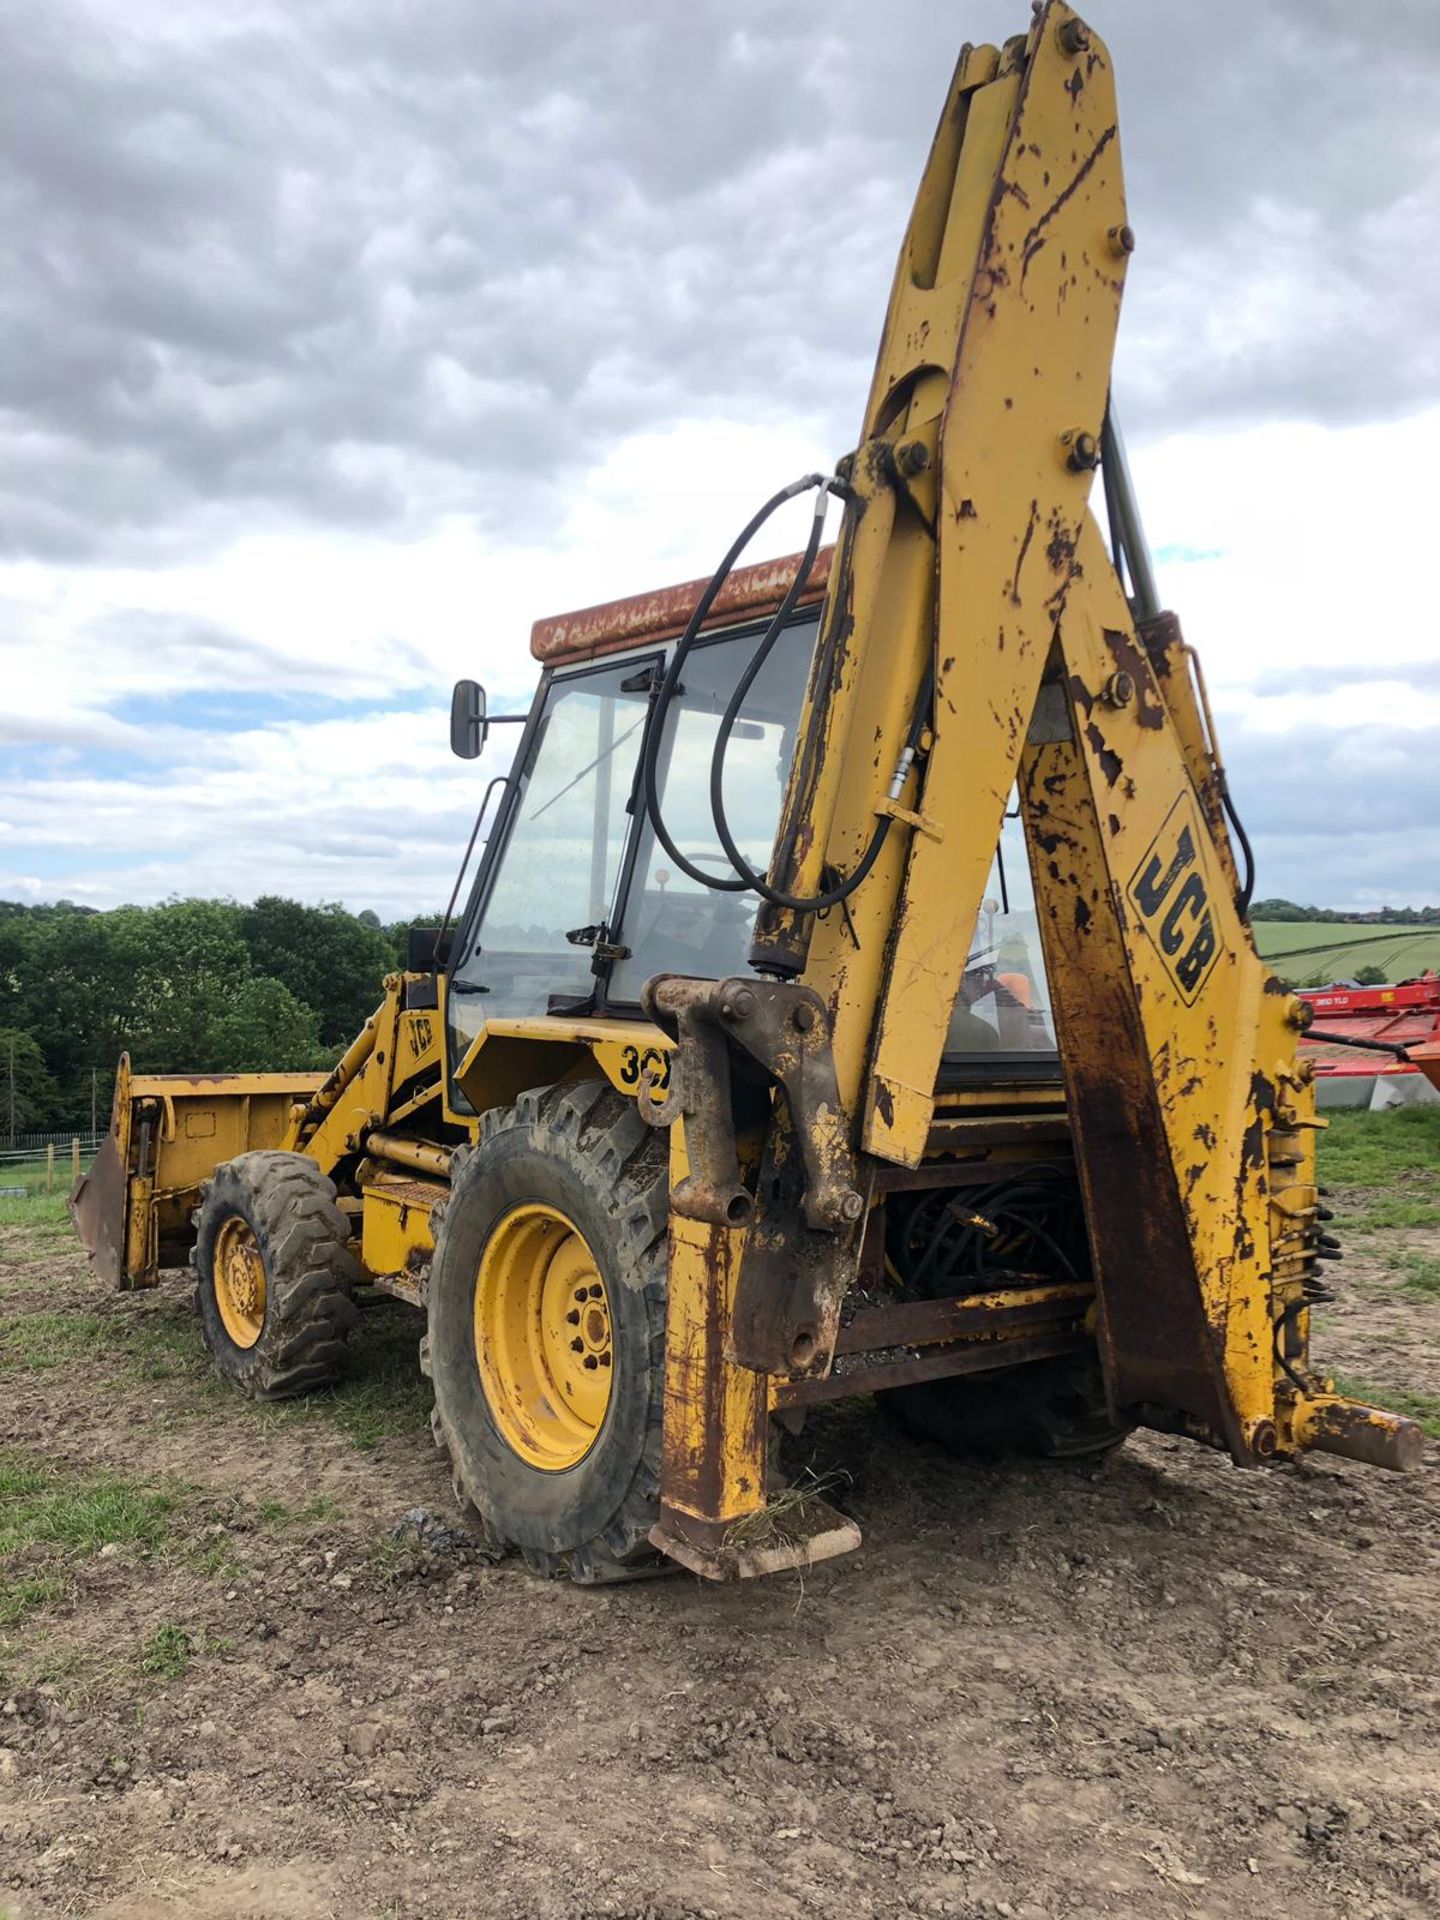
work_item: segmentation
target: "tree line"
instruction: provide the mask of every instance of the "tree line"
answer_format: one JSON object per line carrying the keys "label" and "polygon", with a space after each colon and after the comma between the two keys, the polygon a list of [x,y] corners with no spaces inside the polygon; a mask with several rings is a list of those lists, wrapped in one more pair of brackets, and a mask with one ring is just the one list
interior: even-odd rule
{"label": "tree line", "polygon": [[1334,922],[1356,924],[1394,924],[1403,925],[1440,923],[1440,906],[1407,907],[1401,908],[1388,907],[1368,910],[1340,910],[1303,905],[1278,897],[1254,902],[1248,911],[1251,921],[1316,922]]}
{"label": "tree line", "polygon": [[403,964],[407,922],[385,926],[373,912],[351,913],[337,904],[313,906],[268,895],[251,904],[193,899],[99,911],[65,903],[35,907],[0,901],[0,1134],[89,1128],[93,1108],[103,1129],[108,1119],[114,1068],[121,1050],[129,1052],[137,1071],[298,1071],[329,1067],[378,1004],[384,975]]}
{"label": "tree line", "polygon": [[[36,906],[0,901],[0,1140],[10,1134],[90,1127],[92,1112],[106,1125],[117,1056],[127,1050],[139,1072],[321,1070],[332,1064],[378,1003],[384,974],[403,965],[409,921],[384,925],[373,912],[351,913],[338,904],[309,906],[275,895],[248,904],[192,899],[99,911],[65,902]],[[1342,913],[1272,898],[1253,905],[1252,919],[1425,924],[1440,921],[1439,907]]]}

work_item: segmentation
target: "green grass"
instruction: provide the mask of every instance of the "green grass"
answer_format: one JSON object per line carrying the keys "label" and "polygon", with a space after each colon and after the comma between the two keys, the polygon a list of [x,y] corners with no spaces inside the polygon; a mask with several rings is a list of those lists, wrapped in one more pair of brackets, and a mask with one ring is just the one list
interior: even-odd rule
{"label": "green grass", "polygon": [[333,1496],[320,1493],[296,1509],[274,1498],[260,1501],[256,1510],[256,1517],[263,1525],[279,1528],[287,1528],[291,1526],[333,1522],[343,1517],[343,1508]]}
{"label": "green grass", "polygon": [[1394,1387],[1377,1385],[1347,1376],[1336,1376],[1336,1389],[1341,1394],[1414,1419],[1430,1439],[1440,1440],[1440,1395],[1416,1393]]}
{"label": "green grass", "polygon": [[1393,1251],[1386,1256],[1386,1264],[1391,1271],[1400,1275],[1403,1289],[1407,1292],[1440,1300],[1440,1259],[1411,1248],[1401,1248]]}
{"label": "green grass", "polygon": [[9,1315],[0,1326],[0,1371],[44,1371],[107,1349],[114,1343],[109,1319],[92,1313],[40,1311]]}
{"label": "green grass", "polygon": [[[192,1309],[158,1301],[153,1304],[120,1303],[112,1313],[43,1310],[12,1313],[0,1319],[0,1375],[53,1371],[78,1362],[105,1364],[113,1384],[182,1380],[194,1389],[180,1416],[207,1420],[220,1400],[239,1406],[229,1385],[215,1377]],[[361,1451],[371,1450],[384,1439],[424,1428],[430,1415],[431,1393],[417,1366],[420,1317],[407,1308],[385,1306],[368,1311],[350,1346],[350,1374],[335,1386],[295,1402],[251,1405],[246,1414],[262,1430],[318,1419],[338,1429]],[[24,1237],[28,1244],[53,1229],[43,1222]],[[50,1249],[29,1251],[20,1258],[43,1261]],[[62,1220],[55,1233],[69,1232]]]}
{"label": "green grass", "polygon": [[1440,926],[1422,924],[1413,926],[1335,922],[1256,922],[1253,929],[1259,953],[1283,976],[1301,983],[1319,975],[1320,984],[1354,976],[1361,967],[1376,966],[1384,968],[1388,979],[1396,981],[1416,975],[1427,967],[1440,969]]}
{"label": "green grass", "polygon": [[18,1625],[31,1614],[52,1605],[68,1591],[68,1581],[56,1574],[27,1575],[11,1577],[0,1570],[0,1626]]}
{"label": "green grass", "polygon": [[[1381,1113],[1340,1111],[1329,1114],[1329,1127],[1318,1136],[1318,1178],[1330,1191],[1340,1236],[1381,1231],[1440,1227],[1440,1107],[1404,1107]],[[1440,1265],[1417,1251],[1405,1250],[1389,1256],[1389,1265],[1408,1269],[1407,1290],[1440,1297]]]}
{"label": "green grass", "polygon": [[[1401,1195],[1385,1195],[1373,1200],[1353,1202],[1343,1190],[1334,1195],[1340,1201],[1339,1222],[1342,1234],[1392,1229],[1416,1229],[1440,1226],[1440,1178],[1433,1183],[1425,1181],[1418,1192]],[[1421,1197],[1435,1191],[1436,1198]]]}
{"label": "green grass", "polygon": [[245,1571],[244,1564],[235,1551],[234,1544],[227,1534],[205,1541],[203,1545],[193,1548],[187,1556],[190,1564],[204,1575],[233,1580]]}
{"label": "green grass", "polygon": [[395,1589],[416,1576],[421,1568],[423,1551],[420,1543],[413,1533],[408,1531],[399,1537],[389,1534],[383,1534],[371,1540],[364,1551],[366,1564],[375,1583],[384,1589]]}
{"label": "green grass", "polygon": [[175,1622],[161,1624],[142,1646],[139,1663],[142,1672],[152,1677],[163,1679],[177,1679],[188,1670],[194,1650],[189,1634]]}
{"label": "green grass", "polygon": [[163,1542],[177,1495],[107,1471],[90,1474],[69,1473],[57,1464],[15,1451],[0,1453],[0,1556],[12,1555],[25,1547],[38,1546],[77,1556],[92,1554],[107,1544],[136,1545],[153,1550]]}
{"label": "green grass", "polygon": [[35,1456],[9,1450],[0,1453],[0,1624],[15,1624],[59,1599],[69,1588],[66,1563],[92,1555],[108,1544],[133,1545],[152,1551],[164,1542],[176,1495],[108,1472],[78,1474]]}
{"label": "green grass", "polygon": [[45,1372],[79,1359],[114,1358],[118,1363],[116,1380],[154,1380],[201,1373],[208,1365],[192,1314],[175,1315],[163,1309],[124,1306],[110,1314],[77,1311],[26,1311],[7,1315],[0,1323],[0,1376],[7,1372]]}
{"label": "green grass", "polygon": [[1416,1106],[1375,1113],[1340,1110],[1327,1115],[1330,1125],[1319,1135],[1318,1154],[1319,1179],[1332,1188],[1389,1185],[1400,1172],[1421,1172],[1433,1175],[1440,1195],[1440,1106]]}
{"label": "green grass", "polygon": [[[58,1181],[56,1191],[47,1195],[42,1187],[23,1196],[0,1195],[0,1225],[51,1226],[69,1228],[66,1206],[67,1193]],[[19,1183],[6,1178],[0,1169],[0,1186]],[[64,1185],[68,1191],[68,1168]]]}
{"label": "green grass", "polygon": [[418,1345],[423,1322],[413,1310],[400,1307],[370,1311],[351,1343],[353,1377],[300,1405],[311,1406],[348,1436],[357,1449],[370,1450],[382,1440],[428,1427],[433,1398],[430,1383],[418,1372]]}
{"label": "green grass", "polygon": [[130,1377],[143,1382],[187,1377],[202,1381],[208,1377],[211,1364],[200,1337],[198,1319],[189,1303],[177,1312],[162,1304],[148,1309],[122,1307],[110,1324],[120,1334],[119,1349],[125,1354]]}

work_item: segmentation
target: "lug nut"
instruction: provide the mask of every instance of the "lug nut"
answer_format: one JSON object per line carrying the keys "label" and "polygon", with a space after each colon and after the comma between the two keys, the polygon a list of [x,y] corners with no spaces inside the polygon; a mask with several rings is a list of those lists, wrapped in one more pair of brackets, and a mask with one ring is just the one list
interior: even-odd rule
{"label": "lug nut", "polygon": [[901,472],[907,476],[914,477],[928,470],[931,463],[929,448],[922,441],[910,441],[903,444],[898,450],[897,463]]}
{"label": "lug nut", "polygon": [[1113,673],[1106,682],[1101,691],[1100,698],[1108,706],[1118,709],[1128,705],[1135,696],[1135,683],[1130,673],[1122,669]]}
{"label": "lug nut", "polygon": [[860,1193],[852,1189],[845,1192],[838,1201],[838,1211],[841,1218],[849,1223],[859,1219],[864,1210],[864,1200]]}
{"label": "lug nut", "polygon": [[1098,443],[1091,433],[1075,430],[1061,437],[1063,442],[1069,446],[1065,464],[1071,472],[1092,471],[1098,464]]}

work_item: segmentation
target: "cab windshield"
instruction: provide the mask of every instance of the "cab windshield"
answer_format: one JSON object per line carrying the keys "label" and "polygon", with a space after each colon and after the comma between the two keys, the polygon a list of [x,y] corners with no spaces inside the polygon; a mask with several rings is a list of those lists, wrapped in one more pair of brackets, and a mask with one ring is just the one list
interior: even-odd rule
{"label": "cab windshield", "polygon": [[[486,1020],[638,1005],[645,980],[663,971],[716,979],[745,970],[756,904],[753,894],[710,890],[678,870],[656,840],[639,792],[639,762],[648,716],[666,664],[665,649],[552,676],[527,735],[462,934],[451,982],[451,1019],[461,1035],[473,1036]],[[980,1054],[1051,1054],[1055,1045],[1023,833],[1012,801],[946,1039],[947,1061]],[[752,625],[697,644],[667,714],[657,759],[657,777],[666,829],[688,862],[719,879],[733,871],[716,835],[708,790],[717,726],[760,632]],[[726,756],[725,801],[730,830],[752,869],[768,868],[818,625],[813,609],[787,626],[749,691]]]}

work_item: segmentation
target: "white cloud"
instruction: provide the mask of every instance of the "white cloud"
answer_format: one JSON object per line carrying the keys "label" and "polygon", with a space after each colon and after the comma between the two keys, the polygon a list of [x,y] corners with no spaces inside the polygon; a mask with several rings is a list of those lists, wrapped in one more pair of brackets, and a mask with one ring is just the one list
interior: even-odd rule
{"label": "white cloud", "polygon": [[[389,0],[297,14],[258,0],[242,19],[156,0],[62,0],[0,22],[10,98],[1,194],[17,264],[0,299],[0,401],[9,457],[0,506],[0,894],[94,900],[271,888],[405,911],[445,892],[481,779],[446,756],[442,707],[452,677],[476,674],[499,711],[529,698],[533,618],[707,572],[751,509],[778,483],[843,453],[858,422],[895,248],[960,28],[927,0],[898,0],[889,15],[842,0],[820,32],[767,0],[696,1],[678,34],[670,7],[639,3],[618,26],[579,0],[535,8],[438,0],[423,32]],[[1300,750],[1408,805],[1440,699],[1428,566],[1437,393],[1437,62],[1427,0],[1388,0],[1372,9],[1216,0],[1206,30],[1247,58],[1177,65],[1176,24],[1149,0],[1117,0],[1107,27],[1119,74],[1136,253],[1116,374],[1162,586],[1200,649],[1272,891],[1304,891],[1316,843],[1293,813]],[[1414,836],[1331,820],[1327,875],[1423,895],[1434,863]],[[246,694],[231,735],[175,725],[195,694]],[[342,696],[345,707],[254,725],[255,695]],[[1016,29],[1014,0],[972,0],[975,38]],[[799,544],[803,506],[757,541],[754,558]]]}
{"label": "white cloud", "polygon": [[[456,522],[417,542],[329,542],[272,536],[240,543],[208,564],[140,572],[100,570],[62,582],[39,568],[0,570],[11,603],[0,669],[16,690],[0,740],[50,740],[63,749],[41,772],[0,770],[0,896],[39,900],[61,893],[94,906],[192,891],[245,897],[274,890],[405,914],[445,898],[486,778],[505,765],[514,736],[498,732],[478,768],[450,758],[444,708],[450,680],[464,673],[487,680],[493,712],[524,710],[539,673],[527,649],[533,619],[708,572],[761,496],[825,457],[804,425],[687,421],[621,441],[578,491],[558,504],[552,548],[500,549]],[[251,658],[252,684],[279,693],[340,692],[367,699],[422,696],[422,709],[279,721],[229,734],[171,725],[123,725],[105,711],[125,695],[231,690],[234,662]],[[786,509],[756,539],[753,558],[794,549],[808,531],[809,503]],[[68,748],[100,745],[133,755],[134,771],[89,775]],[[63,883],[52,872],[55,856],[66,855]],[[225,643],[192,643],[219,632]]]}
{"label": "white cloud", "polygon": [[1440,655],[1440,632],[1430,579],[1433,511],[1428,477],[1440,428],[1440,408],[1404,420],[1350,427],[1270,424],[1240,432],[1175,435],[1140,450],[1133,459],[1148,539],[1156,553],[1162,598],[1181,614],[1188,638],[1199,648],[1217,709],[1238,711],[1259,724],[1288,726],[1306,718],[1340,723],[1373,716],[1401,725],[1431,724],[1436,716],[1431,702],[1390,699],[1349,707],[1309,687],[1316,669],[1367,664],[1389,683]]}

